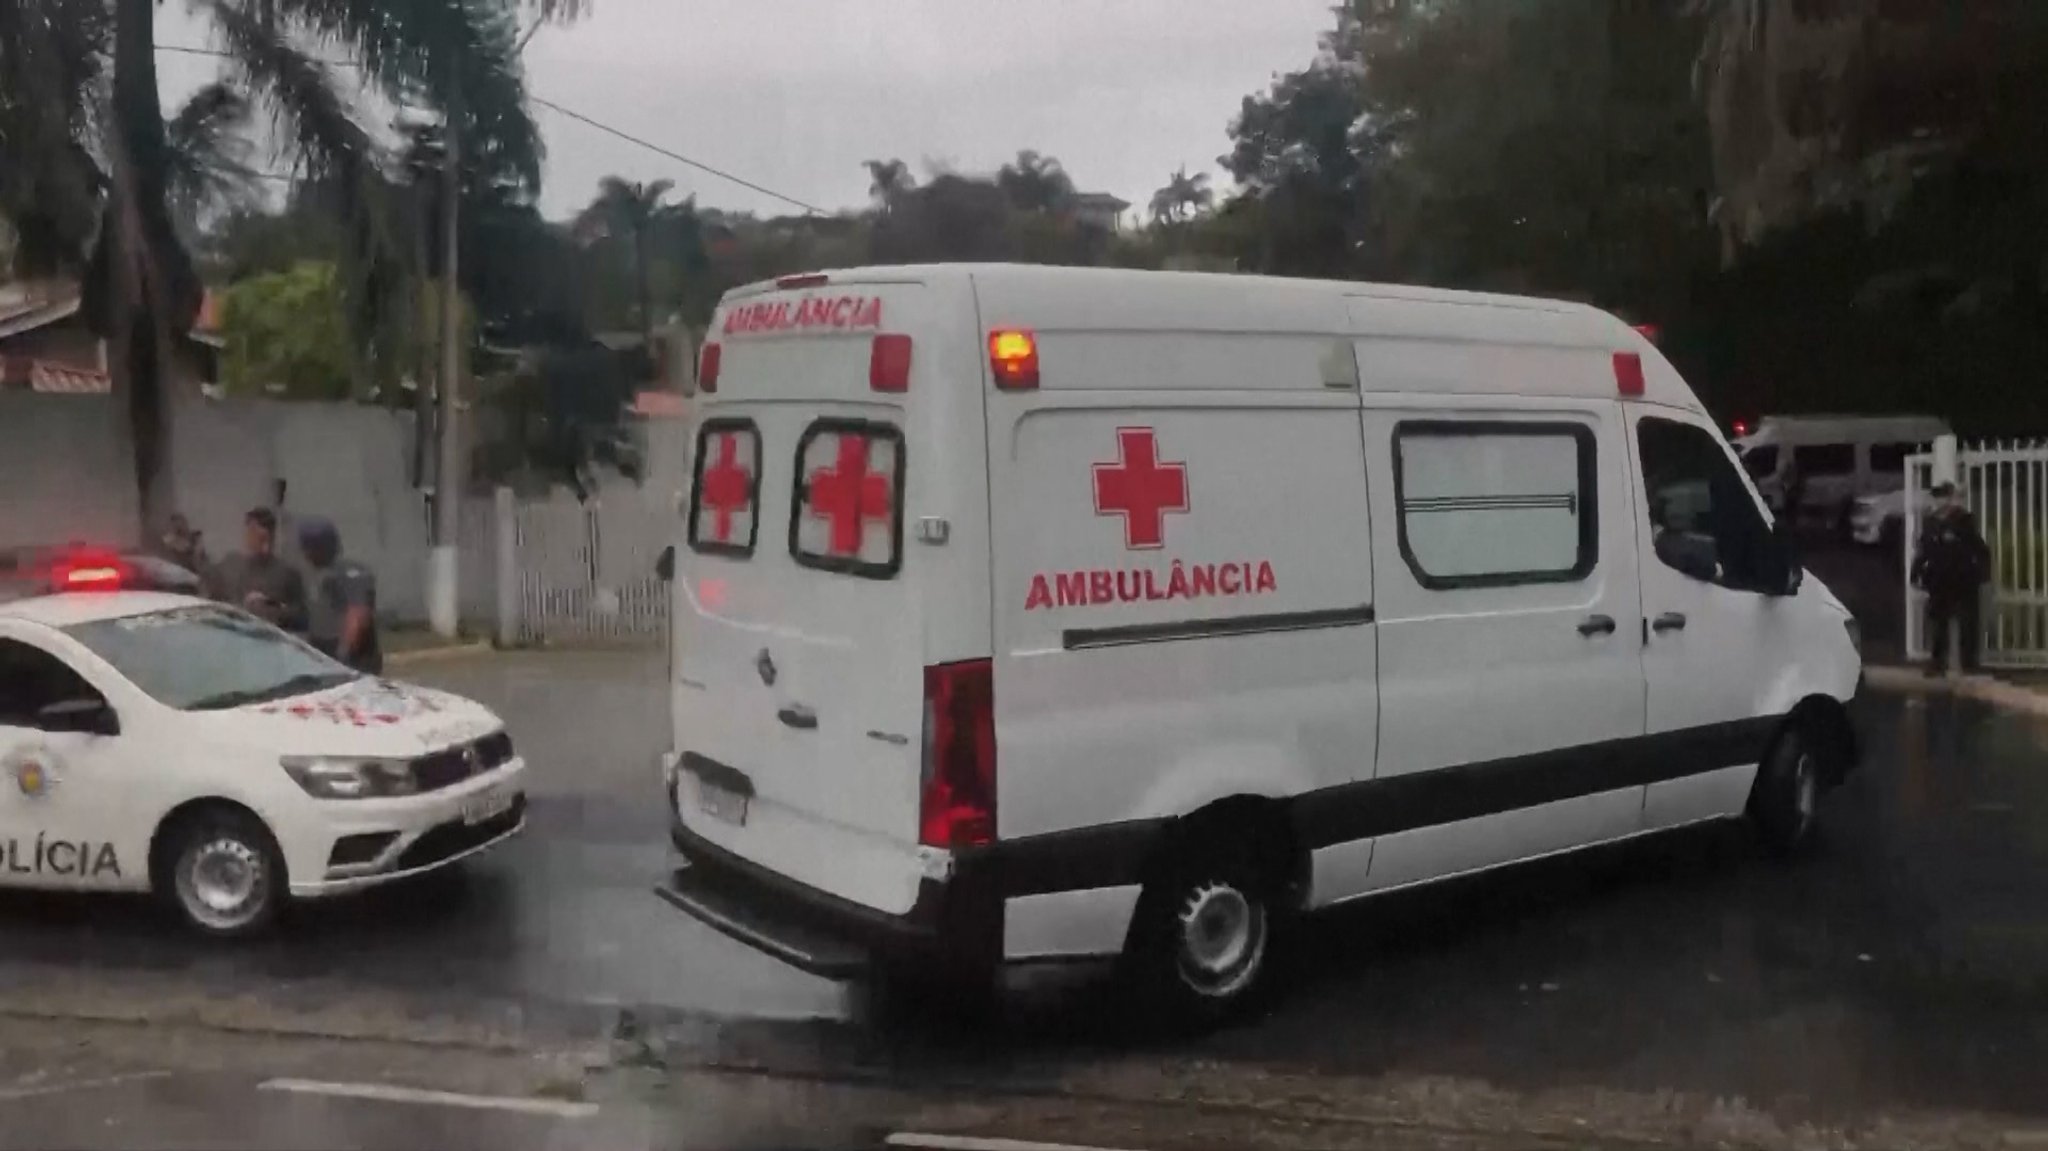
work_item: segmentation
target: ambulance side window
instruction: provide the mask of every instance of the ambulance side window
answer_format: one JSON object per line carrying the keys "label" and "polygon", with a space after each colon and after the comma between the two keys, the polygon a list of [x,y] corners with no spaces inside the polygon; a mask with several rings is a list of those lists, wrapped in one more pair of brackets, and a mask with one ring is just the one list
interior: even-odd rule
{"label": "ambulance side window", "polygon": [[74,670],[55,655],[24,642],[0,638],[0,726],[38,728],[38,714],[51,704],[81,700],[103,700],[102,695]]}
{"label": "ambulance side window", "polygon": [[1694,425],[1648,416],[1639,422],[1637,436],[1653,550],[1658,561],[1688,577],[1740,590],[1758,591],[1770,587],[1787,558],[1716,436]]}
{"label": "ambulance side window", "polygon": [[1405,421],[1396,426],[1394,441],[1395,489],[1400,550],[1418,584],[1432,591],[1578,581],[1591,574],[1598,556],[1596,442],[1590,426],[1567,422],[1445,421]]}

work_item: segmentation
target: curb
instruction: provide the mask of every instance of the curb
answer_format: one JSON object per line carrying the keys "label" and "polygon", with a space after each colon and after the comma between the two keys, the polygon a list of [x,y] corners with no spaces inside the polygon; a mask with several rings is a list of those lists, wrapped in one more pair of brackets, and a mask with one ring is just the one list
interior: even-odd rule
{"label": "curb", "polygon": [[477,641],[398,652],[387,653],[384,658],[386,668],[403,667],[491,653],[496,649],[489,642]]}
{"label": "curb", "polygon": [[2048,694],[1986,676],[1947,677],[1930,679],[1920,669],[1895,666],[1874,666],[1865,670],[1866,683],[1874,689],[1891,693],[1923,696],[1939,694],[1974,700],[2004,709],[2035,716],[2048,717]]}

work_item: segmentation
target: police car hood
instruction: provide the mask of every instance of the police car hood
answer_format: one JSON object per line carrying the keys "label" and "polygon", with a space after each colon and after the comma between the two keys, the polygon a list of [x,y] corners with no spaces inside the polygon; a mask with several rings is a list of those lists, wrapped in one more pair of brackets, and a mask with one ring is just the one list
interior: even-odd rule
{"label": "police car hood", "polygon": [[237,741],[273,747],[281,754],[345,755],[407,758],[480,738],[502,727],[500,719],[480,704],[446,692],[376,677],[365,677],[335,688],[214,713],[224,726],[231,724]]}

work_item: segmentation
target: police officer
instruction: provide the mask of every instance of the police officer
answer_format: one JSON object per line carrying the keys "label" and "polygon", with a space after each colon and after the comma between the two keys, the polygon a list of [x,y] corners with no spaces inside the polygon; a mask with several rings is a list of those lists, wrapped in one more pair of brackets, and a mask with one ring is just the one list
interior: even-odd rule
{"label": "police officer", "polygon": [[319,517],[307,517],[298,524],[299,545],[312,573],[312,587],[308,608],[308,640],[318,649],[357,670],[370,674],[381,674],[383,662],[376,621],[376,580],[369,568],[343,556],[338,531],[330,521]]}
{"label": "police officer", "polygon": [[1990,550],[1954,483],[1941,483],[1932,490],[1939,504],[1930,514],[1918,541],[1912,573],[1913,583],[1927,593],[1932,656],[1927,672],[1931,678],[1947,672],[1950,623],[1958,624],[1961,635],[1961,663],[1966,673],[1978,671],[1980,636],[1980,589],[1990,575]]}
{"label": "police officer", "polygon": [[237,605],[285,630],[303,634],[308,620],[305,581],[297,569],[276,554],[277,518],[269,507],[256,507],[245,516],[245,551],[225,558],[209,576],[209,595]]}

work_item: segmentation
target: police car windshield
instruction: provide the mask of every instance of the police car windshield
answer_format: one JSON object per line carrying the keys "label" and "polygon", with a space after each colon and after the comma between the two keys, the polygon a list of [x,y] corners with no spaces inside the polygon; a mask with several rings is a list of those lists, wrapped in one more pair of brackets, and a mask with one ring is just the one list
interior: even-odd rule
{"label": "police car windshield", "polygon": [[179,710],[217,710],[285,698],[328,688],[359,678],[357,673],[270,626],[243,613],[219,606],[196,606],[71,626],[66,631],[156,700]]}

